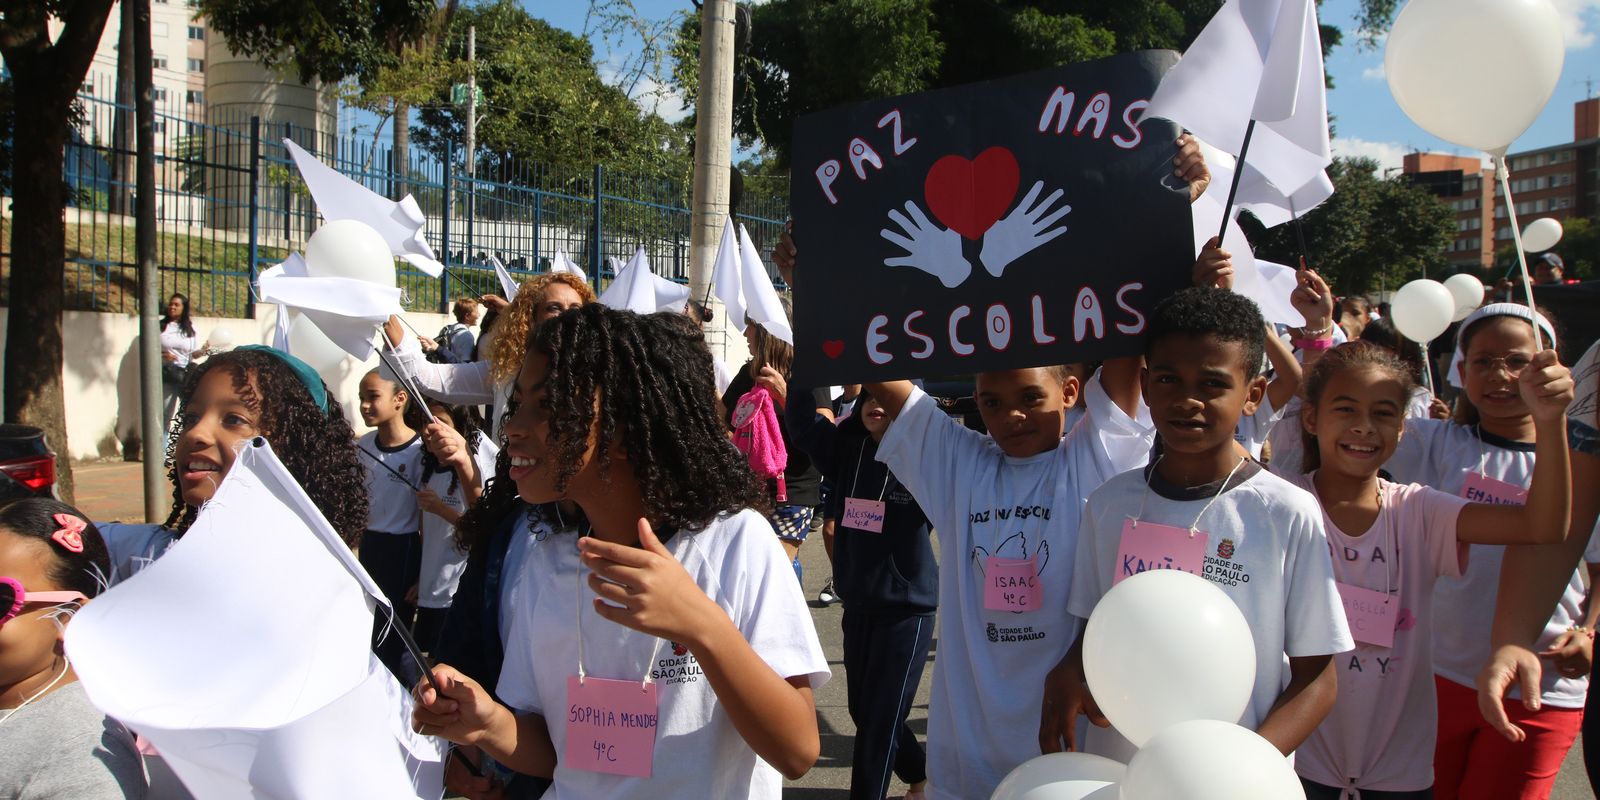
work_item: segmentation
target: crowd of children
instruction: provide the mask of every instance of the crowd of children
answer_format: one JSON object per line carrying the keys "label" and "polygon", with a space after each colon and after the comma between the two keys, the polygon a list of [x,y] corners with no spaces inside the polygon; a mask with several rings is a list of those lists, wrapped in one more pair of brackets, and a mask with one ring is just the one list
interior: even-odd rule
{"label": "crowd of children", "polygon": [[[794,384],[792,347],[750,322],[750,363],[726,377],[699,330],[706,312],[641,315],[601,307],[582,278],[559,272],[530,279],[512,302],[484,299],[499,319],[475,361],[455,329],[441,364],[393,320],[386,328],[391,364],[361,379],[359,439],[319,375],[292,355],[255,345],[213,355],[182,376],[169,459],[175,509],[164,525],[95,524],[54,500],[27,500],[0,507],[0,797],[143,797],[148,789],[133,733],[94,710],[76,683],[60,632],[77,608],[176,546],[224,479],[240,443],[263,436],[387,596],[395,613],[374,619],[374,652],[415,694],[414,728],[457,744],[446,785],[466,797],[777,797],[821,755],[815,692],[832,674],[796,578],[804,538],[829,519],[830,593],[840,597],[848,710],[856,730],[850,761],[852,798],[884,800],[897,776],[911,798],[987,798],[1010,770],[1039,753],[1078,748],[1127,762],[1134,750],[1102,717],[1083,672],[1082,626],[1120,575],[1119,548],[1170,529],[1206,536],[1203,561],[1190,566],[1238,604],[1255,642],[1255,682],[1240,722],[1292,757],[1309,799],[1543,798],[1584,722],[1597,612],[1576,561],[1600,564],[1595,349],[1570,370],[1557,359],[1558,328],[1523,304],[1485,304],[1458,326],[1449,374],[1461,388],[1451,418],[1419,383],[1426,357],[1358,303],[1340,303],[1315,271],[1300,270],[1290,302],[1306,323],[1281,335],[1233,285],[1230,255],[1213,241],[1193,266],[1194,283],[1152,309],[1142,353],[1101,363],[978,372],[973,390],[983,434],[952,418],[918,382],[866,383],[841,407],[826,388]],[[625,708],[649,731],[597,749],[580,708]],[[925,743],[906,723],[934,638],[939,623]],[[1173,171],[1196,187],[1210,179],[1193,140],[1182,138]],[[808,279],[788,234],[774,256],[789,285]],[[388,626],[408,628],[438,665],[417,664]],[[995,575],[1015,576],[1033,592],[991,592]]]}

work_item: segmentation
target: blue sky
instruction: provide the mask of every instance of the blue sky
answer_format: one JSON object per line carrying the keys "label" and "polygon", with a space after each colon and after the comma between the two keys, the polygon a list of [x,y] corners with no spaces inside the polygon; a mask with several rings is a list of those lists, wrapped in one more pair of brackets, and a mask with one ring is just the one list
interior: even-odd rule
{"label": "blue sky", "polygon": [[[1376,157],[1385,167],[1398,167],[1404,153],[1416,150],[1469,153],[1430,136],[1408,119],[1393,100],[1382,73],[1383,50],[1358,48],[1354,31],[1358,0],[1325,0],[1321,12],[1324,21],[1346,30],[1345,43],[1334,51],[1327,65],[1337,87],[1328,94],[1328,106],[1335,119],[1335,153]],[[1572,105],[1585,97],[1585,79],[1594,78],[1597,95],[1600,90],[1600,0],[1552,0],[1561,12],[1567,29],[1567,49],[1562,78],[1552,99],[1532,128],[1513,145],[1514,152],[1568,142],[1572,137]],[[573,33],[584,34],[589,3],[584,0],[522,0],[529,12]],[[638,40],[606,42],[591,36],[602,71],[609,75],[638,51]],[[635,89],[637,100],[672,120],[681,115],[678,100],[647,82]],[[693,10],[688,0],[632,0],[642,17],[660,20],[680,10]],[[1487,45],[1464,42],[1462,57],[1470,57],[1471,47]]]}

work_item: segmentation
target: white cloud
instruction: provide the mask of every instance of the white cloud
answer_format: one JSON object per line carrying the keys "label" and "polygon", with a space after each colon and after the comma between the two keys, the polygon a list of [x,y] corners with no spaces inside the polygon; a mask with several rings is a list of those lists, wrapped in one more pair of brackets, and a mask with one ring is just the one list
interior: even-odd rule
{"label": "white cloud", "polygon": [[1566,45],[1569,50],[1584,49],[1594,43],[1596,36],[1595,25],[1600,23],[1596,16],[1600,9],[1600,0],[1554,0],[1554,4],[1562,19]]}
{"label": "white cloud", "polygon": [[1381,61],[1379,63],[1363,70],[1361,74],[1362,79],[1381,82],[1386,80],[1385,64]]}
{"label": "white cloud", "polygon": [[1337,157],[1368,157],[1377,160],[1382,170],[1401,168],[1404,155],[1411,149],[1393,142],[1376,142],[1350,137],[1335,137],[1332,141],[1332,152]]}

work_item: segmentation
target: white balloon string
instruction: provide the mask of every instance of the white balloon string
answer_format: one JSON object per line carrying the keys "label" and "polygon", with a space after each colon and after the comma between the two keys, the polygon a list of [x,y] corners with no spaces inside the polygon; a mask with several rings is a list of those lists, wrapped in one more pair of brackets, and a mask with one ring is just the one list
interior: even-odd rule
{"label": "white balloon string", "polygon": [[[1509,183],[1509,171],[1503,151],[1494,155],[1497,176],[1500,182],[1509,221],[1514,240],[1515,247],[1528,307],[1531,311],[1536,312],[1531,280],[1522,241],[1522,236],[1516,214],[1514,200]],[[1535,351],[1539,352],[1545,350],[1544,337],[1537,324],[1534,324]]]}

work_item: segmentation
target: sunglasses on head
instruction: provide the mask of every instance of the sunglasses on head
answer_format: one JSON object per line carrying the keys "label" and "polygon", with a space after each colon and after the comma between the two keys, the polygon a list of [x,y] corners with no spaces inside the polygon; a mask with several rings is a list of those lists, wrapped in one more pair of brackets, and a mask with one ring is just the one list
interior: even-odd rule
{"label": "sunglasses on head", "polygon": [[79,592],[67,591],[27,592],[19,580],[5,576],[0,576],[0,626],[18,615],[27,604],[61,604],[87,601],[87,596]]}

